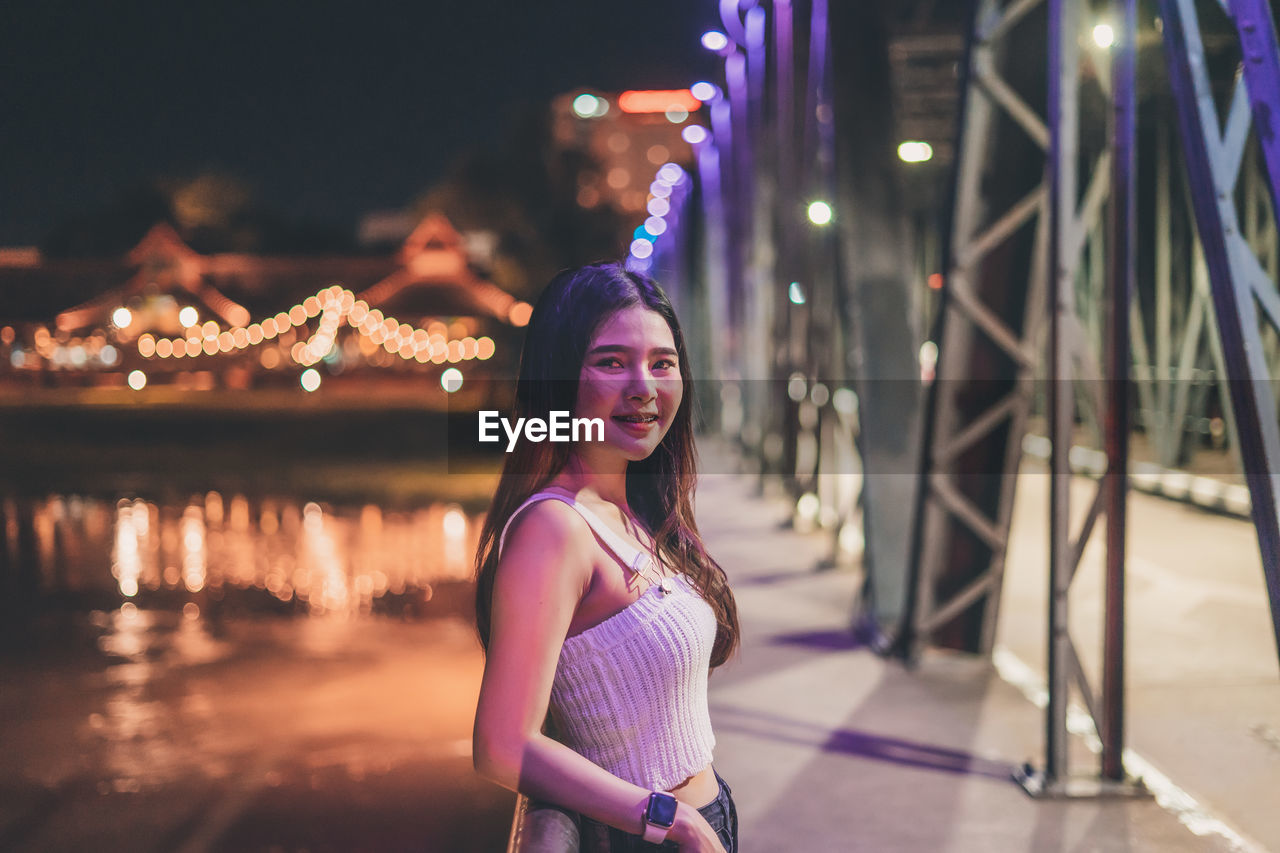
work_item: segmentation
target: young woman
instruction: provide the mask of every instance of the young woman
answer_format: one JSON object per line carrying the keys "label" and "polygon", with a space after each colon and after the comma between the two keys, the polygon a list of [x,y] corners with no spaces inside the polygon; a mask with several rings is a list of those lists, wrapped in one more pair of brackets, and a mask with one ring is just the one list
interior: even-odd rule
{"label": "young woman", "polygon": [[516,416],[548,418],[553,410],[604,421],[603,436],[571,443],[521,440],[508,457],[480,539],[477,561],[477,625],[487,656],[473,734],[476,770],[498,784],[581,816],[582,851],[669,850],[736,853],[737,818],[730,791],[711,766],[713,745],[706,693],[708,671],[727,659],[738,643],[737,611],[723,571],[705,551],[694,521],[692,499],[696,470],[692,424],[693,390],[684,341],[671,304],[654,281],[613,264],[598,264],[557,274],[538,301],[527,330],[516,394]]}

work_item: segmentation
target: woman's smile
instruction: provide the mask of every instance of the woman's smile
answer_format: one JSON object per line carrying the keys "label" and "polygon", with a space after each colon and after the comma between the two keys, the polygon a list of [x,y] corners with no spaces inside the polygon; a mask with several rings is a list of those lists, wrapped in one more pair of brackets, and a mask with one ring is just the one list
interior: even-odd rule
{"label": "woman's smile", "polygon": [[655,429],[658,425],[658,417],[655,415],[641,418],[616,416],[612,419],[618,423],[626,430],[636,435],[648,435],[651,430]]}

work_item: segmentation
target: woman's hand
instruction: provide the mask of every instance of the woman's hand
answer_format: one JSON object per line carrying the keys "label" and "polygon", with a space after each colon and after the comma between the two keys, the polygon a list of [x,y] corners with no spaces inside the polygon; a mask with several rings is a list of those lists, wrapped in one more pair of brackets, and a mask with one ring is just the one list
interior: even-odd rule
{"label": "woman's hand", "polygon": [[695,808],[685,803],[678,803],[675,821],[666,839],[677,843],[681,853],[727,853],[716,833],[700,812]]}

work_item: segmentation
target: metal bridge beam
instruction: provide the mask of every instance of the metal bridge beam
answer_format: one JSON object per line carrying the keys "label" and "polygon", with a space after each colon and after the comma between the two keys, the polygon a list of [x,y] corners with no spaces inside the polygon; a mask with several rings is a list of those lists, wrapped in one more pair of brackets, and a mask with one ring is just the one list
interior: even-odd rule
{"label": "metal bridge beam", "polygon": [[967,54],[950,226],[945,252],[946,278],[933,337],[939,348],[937,374],[926,395],[921,486],[908,571],[910,594],[907,614],[896,629],[894,650],[910,660],[925,641],[969,651],[989,651],[993,640],[1021,442],[1032,401],[1034,371],[1038,362],[1036,339],[1045,306],[1044,274],[1049,222],[1044,156],[1050,137],[1042,106],[1033,98],[1039,86],[1017,88],[1008,81],[1035,80],[1044,71],[1043,52],[1027,48],[1029,40],[1043,36],[1043,4],[1019,1],[1003,6],[992,0],[981,0],[976,5]]}
{"label": "metal bridge beam", "polygon": [[[1235,139],[1228,124],[1226,137],[1218,131],[1220,125],[1204,61],[1199,25],[1193,0],[1160,0],[1164,41],[1194,204],[1196,224],[1205,253],[1219,334],[1222,343],[1244,472],[1250,491],[1278,650],[1280,645],[1280,493],[1280,427],[1259,325],[1264,318],[1275,328],[1280,320],[1266,309],[1276,299],[1274,284],[1256,273],[1260,266],[1242,237],[1235,209]],[[1273,122],[1280,111],[1280,66],[1274,26],[1266,4],[1232,1],[1245,53],[1246,82],[1269,167],[1280,166],[1280,151],[1276,147]],[[1272,171],[1273,200],[1277,199],[1276,173]]]}

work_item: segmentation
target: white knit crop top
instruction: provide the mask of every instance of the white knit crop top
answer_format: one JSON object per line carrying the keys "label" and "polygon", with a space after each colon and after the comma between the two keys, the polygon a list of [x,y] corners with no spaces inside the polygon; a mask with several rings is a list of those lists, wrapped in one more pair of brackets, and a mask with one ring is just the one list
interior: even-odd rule
{"label": "white knit crop top", "polygon": [[[710,659],[717,628],[714,611],[682,574],[674,579],[671,593],[652,583],[634,602],[602,622],[564,640],[551,690],[550,711],[559,737],[567,746],[620,778],[650,790],[669,790],[710,764],[715,743],[708,710],[707,689]],[[611,530],[595,513],[566,493],[544,490],[533,495],[513,513],[499,539],[499,554],[511,522],[527,505],[550,498],[573,506],[627,571],[638,573],[652,557]]]}

